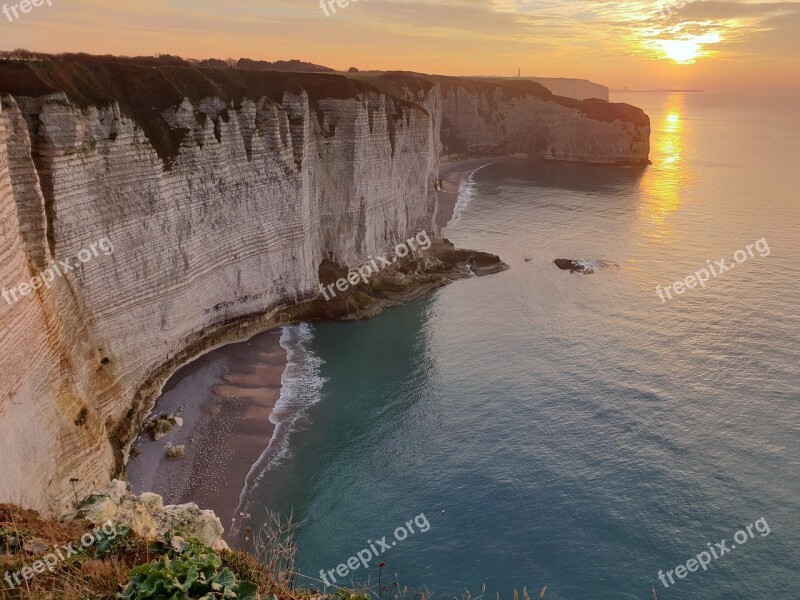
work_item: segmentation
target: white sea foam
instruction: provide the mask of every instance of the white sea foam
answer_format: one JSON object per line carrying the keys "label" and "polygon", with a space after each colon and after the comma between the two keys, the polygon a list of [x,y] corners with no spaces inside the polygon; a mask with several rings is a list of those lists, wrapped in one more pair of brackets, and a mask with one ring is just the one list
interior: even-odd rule
{"label": "white sea foam", "polygon": [[313,330],[311,324],[304,323],[294,326],[283,327],[280,344],[287,353],[287,365],[281,380],[282,387],[281,394],[269,419],[277,426],[297,422],[297,417],[303,416],[305,410],[320,401],[321,390],[325,380],[320,374],[321,367],[324,362],[308,348],[313,338]]}
{"label": "white sea foam", "polygon": [[267,447],[258,460],[251,468],[247,476],[244,488],[241,493],[236,515],[243,511],[250,493],[264,475],[289,454],[290,447],[289,442],[291,433],[306,422],[309,408],[321,400],[322,389],[326,379],[321,376],[321,366],[325,363],[309,347],[313,339],[313,327],[307,323],[283,327],[279,345],[287,352],[287,363],[281,381],[281,395],[268,419],[276,426],[273,435]]}
{"label": "white sea foam", "polygon": [[479,167],[474,170],[461,180],[457,199],[454,207],[453,216],[445,227],[450,227],[459,222],[462,216],[472,199],[474,190],[476,186],[474,175],[480,170],[492,163],[488,163]]}
{"label": "white sea foam", "polygon": [[583,267],[587,270],[593,270],[599,267],[619,267],[619,264],[613,261],[600,259],[578,259],[574,262]]}

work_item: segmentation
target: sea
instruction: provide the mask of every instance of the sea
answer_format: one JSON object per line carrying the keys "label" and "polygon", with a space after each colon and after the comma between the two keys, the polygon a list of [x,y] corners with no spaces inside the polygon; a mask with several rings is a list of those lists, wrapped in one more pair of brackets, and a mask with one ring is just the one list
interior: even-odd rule
{"label": "sea", "polygon": [[[800,597],[800,172],[799,97],[705,93],[616,93],[612,100],[641,106],[652,119],[651,166],[638,168],[515,160],[488,165],[465,177],[454,217],[443,233],[458,246],[497,253],[511,268],[497,275],[463,280],[410,304],[361,322],[303,324],[284,328],[282,341],[290,360],[283,392],[280,448],[264,461],[241,509],[258,526],[274,514],[293,517],[297,547],[297,583],[317,589],[367,585],[377,597],[411,599],[415,589],[444,599],[651,600],[792,600]],[[573,273],[554,266],[557,258],[577,260],[592,273]]]}

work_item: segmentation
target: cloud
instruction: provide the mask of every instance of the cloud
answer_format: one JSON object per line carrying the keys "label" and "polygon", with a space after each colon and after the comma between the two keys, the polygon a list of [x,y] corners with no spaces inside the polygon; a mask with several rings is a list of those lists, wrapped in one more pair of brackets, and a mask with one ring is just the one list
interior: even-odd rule
{"label": "cloud", "polygon": [[715,19],[719,20],[741,18],[768,18],[776,15],[796,13],[800,11],[800,2],[749,3],[726,1],[707,1],[688,4],[681,10],[681,16],[690,19]]}
{"label": "cloud", "polygon": [[631,79],[653,77],[653,61],[666,64],[667,49],[676,56],[696,53],[698,62],[715,57],[743,60],[756,56],[778,66],[798,57],[797,41],[800,37],[800,1],[760,2],[749,0],[693,0],[665,19],[660,13],[661,0],[358,0],[327,18],[316,0],[140,0],[134,3],[109,3],[105,0],[72,0],[33,12],[12,26],[0,26],[0,48],[29,47],[36,50],[105,52],[139,54],[164,52],[199,58],[211,56],[268,59],[298,58],[336,67],[399,68],[455,74],[511,74],[519,66],[532,74],[603,79],[607,73],[631,72]]}

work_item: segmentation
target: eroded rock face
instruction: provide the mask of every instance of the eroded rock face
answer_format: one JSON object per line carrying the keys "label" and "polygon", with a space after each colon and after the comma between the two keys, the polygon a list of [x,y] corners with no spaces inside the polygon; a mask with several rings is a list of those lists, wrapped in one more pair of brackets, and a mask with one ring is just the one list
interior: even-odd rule
{"label": "eroded rock face", "polygon": [[163,539],[166,533],[179,534],[188,538],[195,538],[203,544],[216,550],[228,549],[227,545],[222,539],[224,530],[218,517],[211,510],[201,510],[195,503],[165,506],[161,497],[151,493],[145,493],[140,496],[133,494],[129,485],[123,481],[113,480],[106,489],[90,494],[73,509],[62,516],[62,520],[71,520],[84,519],[99,527],[109,522],[128,527],[139,536],[152,539]]}
{"label": "eroded rock face", "polygon": [[[319,267],[325,260],[353,268],[425,230],[433,237],[439,157],[460,152],[527,152],[571,160],[590,159],[607,162],[644,156],[644,128],[616,109],[569,104],[505,87],[499,96],[485,87],[439,81],[397,96],[339,76],[110,65],[0,63],[0,293],[14,289],[65,260],[73,263],[50,282],[12,300],[0,299],[0,498],[46,512],[60,511],[75,497],[103,487],[122,468],[131,442],[164,382],[175,369],[206,348],[292,319],[291,306],[319,296]],[[105,238],[113,250],[76,264],[75,256]],[[498,264],[469,262],[474,272],[494,272]]]}

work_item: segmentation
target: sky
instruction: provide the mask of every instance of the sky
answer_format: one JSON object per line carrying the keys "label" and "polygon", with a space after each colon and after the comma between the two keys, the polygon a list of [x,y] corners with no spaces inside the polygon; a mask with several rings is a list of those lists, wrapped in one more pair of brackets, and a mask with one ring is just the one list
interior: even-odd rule
{"label": "sky", "polygon": [[353,66],[363,70],[404,70],[451,75],[516,75],[519,68],[523,75],[585,78],[617,89],[698,88],[709,90],[800,89],[800,0],[767,3],[745,0],[678,0],[674,3],[622,0],[350,0],[347,6],[321,0],[124,0],[113,4],[107,0],[35,0],[43,4],[24,13],[17,6],[20,0],[0,0],[9,9],[0,15],[0,51],[21,48],[45,52],[81,52],[131,55],[166,53],[192,58],[299,59],[343,70]]}

